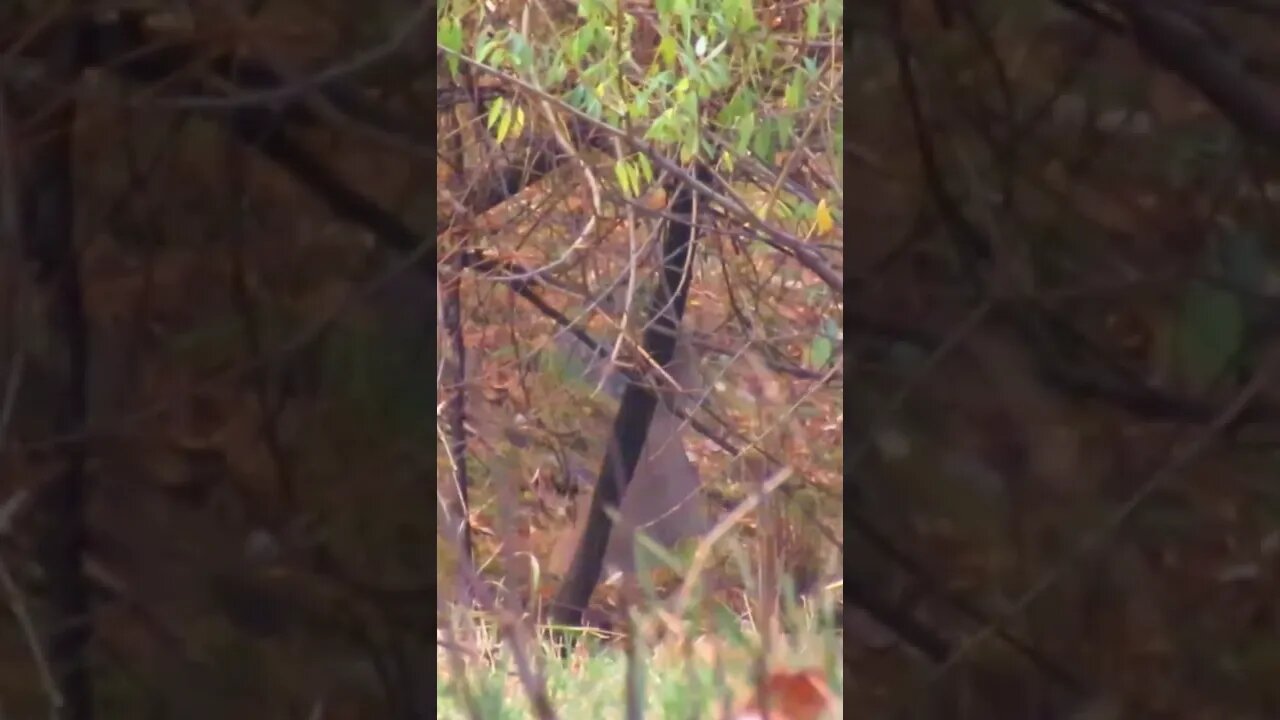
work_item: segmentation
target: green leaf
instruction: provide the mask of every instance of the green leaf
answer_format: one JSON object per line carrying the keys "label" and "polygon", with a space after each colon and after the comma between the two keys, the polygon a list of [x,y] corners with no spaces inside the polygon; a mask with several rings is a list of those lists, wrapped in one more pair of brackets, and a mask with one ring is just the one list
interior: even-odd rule
{"label": "green leaf", "polygon": [[644,139],[668,144],[678,138],[678,124],[674,107],[664,110],[645,133]]}
{"label": "green leaf", "polygon": [[758,22],[755,15],[753,4],[753,0],[741,0],[737,22],[737,27],[740,31],[747,32],[758,26]]}
{"label": "green leaf", "polygon": [[[437,29],[437,41],[440,46],[456,53],[460,52],[462,44],[462,34],[460,26],[454,18],[447,18]],[[452,77],[456,80],[459,68],[459,58],[452,54],[446,54],[446,60]]]}
{"label": "green leaf", "polygon": [[811,1],[806,7],[806,14],[805,37],[812,40],[817,37],[819,29],[819,25],[821,17],[821,6]]}
{"label": "green leaf", "polygon": [[652,85],[646,84],[633,96],[632,101],[629,106],[629,116],[633,122],[638,122],[644,118],[647,114],[649,102],[649,96],[652,92]]}
{"label": "green leaf", "polygon": [[1175,328],[1174,347],[1176,361],[1183,377],[1195,387],[1201,390],[1220,378],[1230,367],[1242,347],[1244,332],[1244,321],[1240,300],[1234,293],[1196,281],[1191,285],[1184,299],[1181,315]]}
{"label": "green leaf", "polygon": [[585,110],[588,91],[580,85],[576,85],[566,96],[565,101],[570,105],[580,110]]}
{"label": "green leaf", "polygon": [[793,115],[788,115],[784,114],[775,119],[778,144],[780,148],[790,147],[795,139],[795,119]]}
{"label": "green leaf", "polygon": [[827,26],[830,31],[834,31],[841,27],[843,23],[843,13],[845,4],[845,0],[827,0],[824,4],[824,8],[826,12]]}
{"label": "green leaf", "polygon": [[752,109],[749,105],[743,89],[739,88],[733,94],[730,100],[722,106],[716,116],[716,122],[725,126],[735,126],[742,116],[744,114]]}
{"label": "green leaf", "polygon": [[810,362],[813,367],[818,368],[824,367],[831,358],[833,347],[831,339],[824,335],[818,335],[813,338],[810,348]]}
{"label": "green leaf", "polygon": [[767,163],[772,163],[774,159],[773,156],[774,147],[773,140],[773,124],[767,121],[754,133],[751,146],[753,154],[760,160]]}
{"label": "green leaf", "polygon": [[533,49],[523,35],[517,32],[512,34],[509,41],[510,48],[514,62],[516,69],[532,68],[534,64]]}
{"label": "green leaf", "polygon": [[558,58],[547,70],[547,75],[545,79],[545,85],[552,87],[559,85],[567,76],[567,69],[562,58]]}
{"label": "green leaf", "polygon": [[692,8],[689,0],[673,0],[672,7],[672,12],[678,17],[681,24],[681,29],[687,38],[692,29]]}
{"label": "green leaf", "polygon": [[504,105],[504,98],[498,97],[493,100],[490,106],[487,116],[486,127],[491,130],[501,115]]}
{"label": "green leaf", "polygon": [[739,119],[736,129],[738,133],[738,137],[735,146],[735,151],[740,155],[745,155],[755,133],[756,121],[755,112],[748,112]]}
{"label": "green leaf", "polygon": [[437,43],[446,48],[455,52],[461,51],[461,29],[456,20],[452,18],[447,18],[437,27]]}
{"label": "green leaf", "polygon": [[719,49],[724,47],[723,42],[705,62],[704,67],[705,71],[707,88],[713,93],[718,92],[730,86],[731,78],[729,64],[722,59],[712,62],[713,57],[719,53]]}
{"label": "green leaf", "polygon": [[498,48],[500,40],[495,37],[490,37],[487,31],[483,31],[478,39],[476,55],[475,58],[477,63],[485,63],[491,52]]}
{"label": "green leaf", "polygon": [[698,132],[698,125],[694,122],[689,122],[687,129],[686,136],[680,148],[680,158],[682,163],[686,164],[692,161],[698,154],[701,142],[701,138]]}
{"label": "green leaf", "polygon": [[788,85],[785,92],[785,102],[787,107],[791,109],[798,109],[802,106],[804,98],[806,84],[806,80],[802,71],[798,70],[793,73],[791,82]]}
{"label": "green leaf", "polygon": [[589,51],[591,45],[592,33],[592,27],[589,25],[579,28],[574,35],[568,47],[568,54],[570,62],[576,65],[580,63],[585,54]]}

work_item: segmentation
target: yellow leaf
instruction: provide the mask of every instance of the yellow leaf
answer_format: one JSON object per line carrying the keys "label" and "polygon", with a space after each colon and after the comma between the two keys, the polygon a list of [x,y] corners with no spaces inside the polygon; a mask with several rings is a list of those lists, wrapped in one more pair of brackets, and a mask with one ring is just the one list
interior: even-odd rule
{"label": "yellow leaf", "polygon": [[503,108],[503,97],[498,97],[491,103],[487,117],[487,128],[492,129],[499,118]]}
{"label": "yellow leaf", "polygon": [[834,227],[834,219],[828,206],[824,198],[818,204],[815,212],[816,218],[816,228],[819,236],[824,236],[830,233]]}
{"label": "yellow leaf", "polygon": [[505,108],[500,117],[496,134],[496,138],[499,144],[504,142],[509,133],[514,116],[514,114],[510,108]]}
{"label": "yellow leaf", "polygon": [[675,69],[676,57],[677,50],[675,38],[668,35],[661,40],[658,50],[661,57],[668,69]]}
{"label": "yellow leaf", "polygon": [[525,113],[522,107],[516,107],[514,122],[512,128],[512,137],[519,137],[525,125]]}

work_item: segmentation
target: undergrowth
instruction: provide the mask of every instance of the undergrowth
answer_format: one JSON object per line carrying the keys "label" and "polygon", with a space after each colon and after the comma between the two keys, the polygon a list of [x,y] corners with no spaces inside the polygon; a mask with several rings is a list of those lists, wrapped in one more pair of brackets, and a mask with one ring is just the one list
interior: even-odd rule
{"label": "undergrowth", "polygon": [[[740,615],[721,603],[704,602],[700,611],[676,618],[658,602],[630,610],[624,633],[575,628],[564,632],[503,613],[470,611],[454,606],[442,617],[437,646],[437,717],[494,720],[545,716],[531,699],[543,692],[554,717],[604,720],[627,717],[628,671],[635,672],[634,695],[645,718],[733,718],[755,691],[762,672],[811,671],[824,680],[833,704],[822,717],[842,717],[843,676],[841,624],[835,621],[834,592],[827,592],[801,603],[783,602],[780,627],[765,650],[764,638],[749,613]],[[575,639],[566,650],[565,636]]]}

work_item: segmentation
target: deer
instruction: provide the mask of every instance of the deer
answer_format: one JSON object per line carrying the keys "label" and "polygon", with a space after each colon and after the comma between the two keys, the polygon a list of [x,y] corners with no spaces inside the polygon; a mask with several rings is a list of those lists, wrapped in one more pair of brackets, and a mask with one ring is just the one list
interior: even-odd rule
{"label": "deer", "polygon": [[[658,545],[669,548],[686,539],[701,536],[710,529],[710,517],[698,470],[689,457],[684,442],[686,423],[665,402],[658,402],[643,449],[631,481],[621,501],[605,554],[606,573],[628,575],[636,573],[636,553],[644,549],[635,537],[641,533]],[[686,336],[677,337],[675,360],[667,371],[684,392],[674,399],[678,406],[691,407],[687,399],[699,397],[703,386],[698,369],[698,356]],[[588,492],[580,493],[577,499],[574,525],[555,542],[548,569],[554,574],[562,575],[567,571],[584,526],[594,487]],[[565,335],[557,343],[559,351],[580,359],[589,353],[582,379],[601,385],[605,392],[616,399],[621,396],[623,381],[617,373],[606,373],[590,351],[572,336]]]}

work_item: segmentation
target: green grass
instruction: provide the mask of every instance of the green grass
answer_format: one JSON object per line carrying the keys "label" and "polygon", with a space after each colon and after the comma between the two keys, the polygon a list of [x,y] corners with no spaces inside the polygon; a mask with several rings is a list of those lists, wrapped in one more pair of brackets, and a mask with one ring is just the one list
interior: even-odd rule
{"label": "green grass", "polygon": [[[726,718],[726,708],[738,709],[750,694],[761,650],[760,638],[749,622],[722,607],[701,621],[673,619],[660,612],[636,613],[638,650],[634,657],[640,680],[638,693],[645,718]],[[500,642],[491,619],[454,611],[451,627],[469,637],[451,658],[447,647],[438,646],[437,718],[473,718],[465,697],[482,720],[535,718],[529,690],[519,676],[510,642]],[[530,665],[536,666],[551,707],[559,717],[604,720],[626,717],[626,683],[629,661],[622,642],[616,637],[584,636],[568,658],[562,658],[547,629],[525,626],[524,652]],[[769,652],[770,670],[818,669],[837,698],[843,697],[842,638],[829,618],[829,610],[810,607],[786,612],[788,630]],[[452,670],[459,661],[465,668],[460,679]]]}

